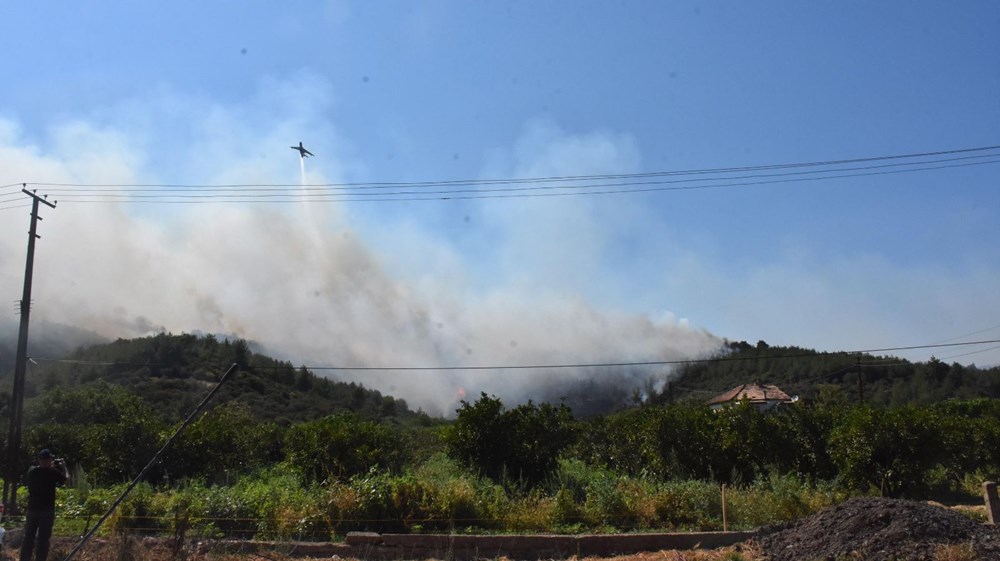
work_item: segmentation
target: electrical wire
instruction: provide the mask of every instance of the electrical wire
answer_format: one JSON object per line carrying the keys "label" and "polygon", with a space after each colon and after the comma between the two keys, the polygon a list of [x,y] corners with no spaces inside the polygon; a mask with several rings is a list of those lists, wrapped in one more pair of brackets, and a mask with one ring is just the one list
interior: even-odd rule
{"label": "electrical wire", "polygon": [[[697,359],[683,359],[652,361],[631,361],[588,363],[577,363],[482,365],[461,366],[457,365],[429,366],[311,366],[305,365],[300,367],[312,371],[473,371],[518,370],[543,370],[634,367],[645,366],[662,366],[744,361],[765,359],[794,359],[818,356],[815,352],[809,353],[803,352],[763,357],[738,357],[728,356]],[[856,356],[881,352],[990,344],[1000,343],[1000,339],[975,341],[941,344],[935,344],[823,353],[819,355],[835,355]],[[117,362],[102,362],[36,357],[32,360],[57,363],[99,366],[150,366],[149,362],[132,364]],[[268,367],[254,365],[257,369],[284,369],[288,366],[278,366]]]}
{"label": "electrical wire", "polygon": [[[834,175],[817,177],[691,186],[612,189],[593,191],[584,191],[580,189],[605,186],[577,186],[545,187],[541,193],[538,188],[532,192],[512,193],[523,189],[442,191],[421,193],[404,191],[372,195],[356,193],[324,194],[318,195],[287,193],[267,195],[239,194],[234,195],[204,194],[194,195],[174,194],[151,196],[125,196],[85,199],[86,195],[75,195],[63,196],[62,202],[85,203],[103,203],[126,202],[144,204],[271,203],[309,202],[314,203],[345,202],[385,202],[528,198],[596,195],[611,195],[720,188],[744,187],[796,182],[827,180],[915,172],[1000,163],[1000,159],[972,164],[960,164],[917,169]],[[618,187],[622,185],[609,185],[606,187]],[[556,188],[563,191],[553,192]]]}
{"label": "electrical wire", "polygon": [[[119,202],[148,203],[255,203],[399,201],[504,198],[580,195],[601,195],[699,189],[743,187],[803,181],[825,180],[938,170],[1000,163],[1000,146],[984,147],[901,155],[769,165],[620,174],[398,182],[334,183],[301,185],[281,184],[99,184],[31,182],[32,187],[42,188],[47,195],[60,197],[63,201],[96,203]],[[873,165],[828,168],[836,165],[883,162]]]}
{"label": "electrical wire", "polygon": [[[569,181],[577,182],[634,179],[664,176],[684,176],[703,172],[654,172],[612,176],[582,176],[555,178],[499,179],[395,183],[329,183],[300,185],[290,184],[273,184],[173,185],[81,184],[31,184],[35,186],[57,187],[47,191],[53,194],[80,194],[78,189],[62,189],[58,187],[87,187],[86,192],[100,193],[169,192],[177,190],[210,189],[217,192],[244,191],[257,192],[277,191],[282,192],[289,190],[310,192],[317,191],[338,191],[350,189],[369,190],[396,188],[436,187],[559,183]],[[720,178],[704,177],[667,181],[656,181],[592,184],[578,186],[583,188],[610,186],[649,185],[673,183],[698,182],[754,178],[763,178],[828,173],[832,171],[851,171],[880,169],[890,167],[925,165],[997,157],[999,153],[915,162],[895,163],[827,170],[822,169],[774,174],[760,174]],[[517,190],[539,189],[535,187]]]}
{"label": "electrical wire", "polygon": [[995,346],[984,349],[946,356],[947,357],[941,357],[939,360],[945,361],[953,359],[991,351],[993,350],[1000,349],[1000,346]]}
{"label": "electrical wire", "polygon": [[[173,187],[113,187],[105,186],[93,187],[86,190],[48,189],[46,195],[69,197],[73,200],[104,197],[108,200],[131,200],[172,198],[195,199],[224,198],[236,200],[251,197],[271,198],[282,197],[307,198],[317,196],[351,196],[394,197],[404,195],[432,195],[517,193],[561,190],[562,191],[602,188],[614,188],[637,187],[613,192],[618,193],[657,190],[686,190],[789,182],[794,180],[715,184],[654,189],[640,188],[651,185],[676,185],[685,183],[731,181],[737,180],[779,178],[853,171],[868,171],[890,167],[921,165],[926,167],[896,170],[890,173],[907,173],[949,168],[1000,163],[1000,159],[970,163],[928,167],[927,164],[950,162],[979,158],[984,156],[970,156],[961,158],[914,163],[897,163],[862,167],[737,176],[731,177],[702,177],[683,179],[605,183],[595,183],[580,185],[540,185],[486,189],[448,189],[436,191],[416,190],[370,193],[369,190],[386,188],[385,185],[371,184],[359,186],[348,184],[320,184],[295,187],[288,185],[259,185],[242,187],[230,186],[205,186],[196,193],[190,193],[193,187],[185,187],[182,192]],[[873,172],[869,173],[846,174],[801,178],[801,181],[886,174]],[[515,179],[504,184],[519,184]],[[418,187],[428,187],[430,183]]]}
{"label": "electrical wire", "polygon": [[942,343],[950,342],[956,340],[965,338],[995,330],[1000,329],[1000,324],[982,329],[977,330],[973,332],[961,335],[940,341]]}
{"label": "electrical wire", "polygon": [[[426,186],[545,182],[613,179],[678,175],[709,174],[769,170],[804,167],[827,166],[902,159],[908,159],[977,152],[1000,150],[1000,145],[895,155],[821,161],[720,168],[707,168],[686,170],[649,172],[622,174],[579,175],[494,179],[472,179],[414,182],[381,182],[320,184],[324,186],[358,187],[363,186]],[[155,187],[186,188],[209,187],[213,185],[201,184],[101,184],[32,182],[31,185],[46,186],[94,187]],[[294,184],[226,184],[217,187],[299,187]],[[991,157],[996,155],[980,156],[978,157]]]}

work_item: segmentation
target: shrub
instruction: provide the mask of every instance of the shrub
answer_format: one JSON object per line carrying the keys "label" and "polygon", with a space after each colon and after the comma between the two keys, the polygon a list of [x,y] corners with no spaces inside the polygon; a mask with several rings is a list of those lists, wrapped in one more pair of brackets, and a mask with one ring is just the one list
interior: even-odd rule
{"label": "shrub", "polygon": [[848,484],[863,492],[873,490],[885,496],[902,497],[914,497],[926,494],[929,473],[943,458],[940,418],[931,410],[909,406],[895,409],[880,409],[861,407],[852,410],[845,420],[832,431],[830,438],[831,456]]}
{"label": "shrub", "polygon": [[506,411],[500,400],[484,393],[475,403],[462,402],[455,422],[442,433],[449,456],[465,466],[498,482],[514,483],[515,488],[521,481],[528,487],[533,487],[548,478],[557,468],[559,455],[573,442],[572,414],[564,404],[556,407],[546,403],[538,405],[531,402]]}
{"label": "shrub", "polygon": [[564,488],[560,488],[556,493],[552,500],[548,515],[550,527],[554,530],[566,533],[574,533],[580,531],[585,520],[585,514],[583,509],[578,503],[572,490]]}
{"label": "shrub", "polygon": [[635,517],[629,506],[624,490],[619,484],[621,480],[617,477],[609,475],[592,479],[587,487],[584,509],[588,519],[591,523],[620,529],[633,527]]}
{"label": "shrub", "polygon": [[[132,533],[147,534],[155,534],[165,530],[161,523],[163,512],[157,510],[157,502],[151,486],[143,482],[135,486],[106,521],[107,531],[113,535],[123,535]],[[118,494],[124,491],[124,486]]]}
{"label": "shrub", "polygon": [[243,479],[231,488],[231,492],[247,517],[255,522],[254,537],[258,539],[329,539],[332,530],[328,519],[318,506],[315,498],[308,488],[303,487],[300,479],[292,472],[269,470],[256,477]]}
{"label": "shrub", "polygon": [[801,518],[843,501],[849,496],[846,490],[831,482],[814,483],[793,475],[777,476],[772,475],[768,479],[759,481],[750,485],[728,488],[726,492],[727,522],[730,529],[747,529],[786,522]]}
{"label": "shrub", "polygon": [[661,485],[654,499],[656,516],[659,524],[676,530],[713,530],[722,528],[721,489],[719,485],[709,481],[677,480]]}
{"label": "shrub", "polygon": [[287,465],[301,473],[308,483],[330,482],[336,479],[344,479],[378,470],[383,470],[398,473],[405,462],[404,448],[400,433],[385,425],[376,422],[363,420],[352,414],[345,413],[331,416],[319,420],[295,425],[286,432],[284,441]]}

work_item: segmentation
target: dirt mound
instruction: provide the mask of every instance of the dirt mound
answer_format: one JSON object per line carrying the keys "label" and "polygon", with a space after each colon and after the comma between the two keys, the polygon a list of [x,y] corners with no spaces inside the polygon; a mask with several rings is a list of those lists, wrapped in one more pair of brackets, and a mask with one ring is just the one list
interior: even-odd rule
{"label": "dirt mound", "polygon": [[862,558],[868,561],[886,561],[899,559],[929,561],[935,559],[935,551],[940,544],[969,544],[982,561],[1000,561],[1000,528],[978,523],[961,514],[920,502],[868,497],[852,499],[795,522],[762,529],[754,540],[769,561],[833,560]]}

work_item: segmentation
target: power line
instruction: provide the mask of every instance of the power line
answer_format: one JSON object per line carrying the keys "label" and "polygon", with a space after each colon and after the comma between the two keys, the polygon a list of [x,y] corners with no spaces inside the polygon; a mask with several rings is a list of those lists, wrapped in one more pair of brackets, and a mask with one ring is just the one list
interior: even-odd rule
{"label": "power line", "polygon": [[[931,157],[968,153],[1000,150],[1000,145],[987,146],[929,152],[847,159],[721,168],[706,168],[685,170],[648,172],[623,174],[575,175],[517,178],[471,179],[412,182],[371,182],[318,184],[318,186],[333,187],[389,186],[422,186],[471,185],[505,183],[521,183],[635,178],[660,176],[726,173],[806,167],[827,166],[891,160]],[[218,187],[298,187],[298,184],[222,184],[218,185],[200,184],[135,184],[131,183],[113,184],[91,183],[57,183],[31,182],[30,185],[45,186],[84,187],[156,187],[179,188]]]}
{"label": "power line", "polygon": [[[96,193],[135,192],[149,192],[202,189],[209,188],[219,192],[236,191],[271,191],[280,190],[311,191],[324,190],[407,188],[426,187],[483,186],[519,184],[560,183],[570,181],[578,182],[635,179],[670,176],[702,175],[708,172],[691,171],[687,172],[659,172],[618,175],[602,175],[544,178],[502,179],[377,183],[340,183],[298,184],[81,184],[29,183],[34,186],[49,187],[87,187],[87,191]],[[942,159],[822,170],[816,170],[730,177],[724,179],[735,179],[777,177],[846,171],[869,170],[889,167],[910,166],[998,157],[1000,153]],[[610,183],[582,186],[648,185],[652,184],[714,181],[722,178],[695,178],[681,180],[631,183]],[[81,192],[77,190],[50,189],[49,193],[71,194]],[[748,167],[744,172],[760,171]]]}
{"label": "power line", "polygon": [[945,357],[941,357],[939,360],[945,361],[946,360],[978,354],[991,351],[993,350],[1000,349],[1000,346],[995,346],[984,349],[957,354],[950,355]]}
{"label": "power line", "polygon": [[[906,350],[991,344],[1000,343],[1000,339],[991,340],[898,347],[890,347],[878,349],[843,351],[819,353],[795,353],[762,357],[738,357],[728,356],[697,359],[683,359],[652,361],[634,361],[587,363],[570,363],[509,365],[429,366],[310,366],[306,365],[292,368],[304,368],[311,371],[477,371],[500,370],[546,370],[569,369],[680,365],[757,360],[792,359],[831,355],[857,355]],[[98,366],[149,366],[151,363],[137,363],[105,362],[31,357],[37,361]],[[254,368],[269,369],[284,369],[288,366],[275,366],[271,367],[254,365]],[[881,363],[865,363],[870,366]]]}
{"label": "power line", "polygon": [[[64,202],[89,203],[129,202],[133,203],[176,204],[244,203],[337,202],[387,202],[522,198],[607,195],[757,186],[809,181],[829,180],[926,171],[1000,163],[999,159],[989,161],[900,170],[832,175],[813,177],[688,186],[662,186],[673,182],[647,182],[658,187],[639,188],[626,184],[544,187],[530,189],[524,188],[453,190],[431,192],[403,191],[373,194],[363,193],[324,193],[318,194],[287,192],[271,194],[220,194],[214,193],[191,194],[171,193],[156,195],[126,195],[99,198],[95,195],[64,193],[49,193],[59,195]],[[588,190],[596,187],[611,187],[604,190]]]}
{"label": "power line", "polygon": [[[600,195],[750,186],[792,182],[825,180],[938,170],[1000,163],[999,145],[946,151],[828,161],[721,168],[619,174],[401,182],[334,183],[302,185],[280,184],[103,184],[34,182],[29,184],[71,202],[196,203],[229,202],[259,203],[308,202],[397,201],[539,197],[543,196]],[[849,167],[828,167],[875,162],[880,164]],[[736,173],[751,173],[751,175],[730,175]],[[756,173],[776,170],[779,173]]]}
{"label": "power line", "polygon": [[880,352],[925,349],[972,345],[1000,343],[1000,340],[985,340],[981,341],[964,342],[950,343],[943,343],[887,348],[858,350],[860,351],[853,351],[860,354],[870,354]]}
{"label": "power line", "polygon": [[806,383],[821,379],[827,378],[853,370],[857,369],[857,365],[856,363],[839,369],[832,372],[829,372],[818,375],[803,379],[796,380],[795,383],[799,384]]}
{"label": "power line", "polygon": [[954,341],[958,339],[962,339],[995,330],[1000,329],[1000,324],[982,329],[977,330],[973,332],[949,338],[939,342],[944,343]]}
{"label": "power line", "polygon": [[[355,184],[343,183],[295,185],[282,184],[226,185],[178,186],[162,185],[120,186],[102,185],[90,186],[84,191],[76,189],[47,189],[48,194],[76,197],[129,196],[136,198],[151,198],[172,196],[195,198],[256,196],[267,197],[313,194],[364,195],[370,190],[390,188],[447,187],[458,184],[446,182],[404,184]],[[377,195],[489,193],[566,189],[590,189],[604,187],[635,187],[702,182],[776,178],[807,175],[828,174],[832,172],[867,171],[893,167],[935,164],[1000,156],[1000,154],[991,154],[918,162],[896,163],[828,170],[817,170],[724,177],[702,177],[666,180],[605,183],[592,183],[580,185],[536,185],[551,181],[545,179],[513,180],[484,180],[480,182],[462,182],[463,186],[535,184],[533,186],[511,187],[492,189],[449,189],[442,191],[402,191],[383,193]],[[897,171],[898,173],[920,171],[965,166],[947,166],[925,167]],[[966,165],[982,165],[996,163],[1000,160],[987,160]],[[576,181],[591,181],[605,178],[595,176],[591,178],[582,178]],[[646,178],[645,174],[637,174],[623,179]],[[686,188],[710,188],[718,185],[707,185]],[[39,187],[45,184],[31,184]],[[197,188],[197,193],[190,193]]]}

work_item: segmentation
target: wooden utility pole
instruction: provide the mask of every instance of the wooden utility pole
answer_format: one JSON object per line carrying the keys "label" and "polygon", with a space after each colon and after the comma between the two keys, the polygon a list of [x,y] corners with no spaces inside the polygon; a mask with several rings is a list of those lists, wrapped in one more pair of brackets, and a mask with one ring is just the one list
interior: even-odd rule
{"label": "wooden utility pole", "polygon": [[26,185],[22,185],[22,191],[33,199],[29,234],[23,292],[20,302],[20,323],[15,362],[15,370],[9,410],[10,420],[7,442],[7,458],[3,494],[3,503],[7,514],[16,514],[16,492],[21,470],[19,464],[22,432],[23,398],[27,361],[27,347],[31,297],[35,240],[40,237],[37,233],[37,223],[41,218],[38,213],[40,202],[54,209],[56,204],[26,190]]}

